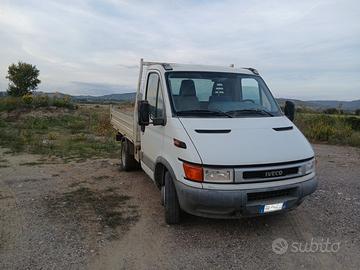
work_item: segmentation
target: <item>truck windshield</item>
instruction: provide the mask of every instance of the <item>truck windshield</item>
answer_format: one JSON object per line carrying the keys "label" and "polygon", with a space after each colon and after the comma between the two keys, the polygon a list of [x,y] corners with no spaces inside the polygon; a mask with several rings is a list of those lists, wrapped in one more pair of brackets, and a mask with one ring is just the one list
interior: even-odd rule
{"label": "truck windshield", "polygon": [[172,98],[174,112],[179,116],[196,117],[267,117],[278,116],[282,114],[278,105],[264,82],[260,76],[234,73],[204,72],[166,72],[167,85]]}

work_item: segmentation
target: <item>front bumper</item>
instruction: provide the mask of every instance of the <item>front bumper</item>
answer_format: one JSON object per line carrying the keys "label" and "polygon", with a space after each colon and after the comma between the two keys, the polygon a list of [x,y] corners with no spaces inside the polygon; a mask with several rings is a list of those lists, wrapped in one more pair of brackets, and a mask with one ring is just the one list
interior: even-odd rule
{"label": "front bumper", "polygon": [[271,186],[264,187],[254,184],[252,189],[247,184],[246,189],[242,189],[230,190],[232,189],[223,190],[200,188],[191,187],[179,181],[174,181],[179,200],[180,206],[184,211],[194,215],[215,218],[237,218],[243,216],[248,216],[263,215],[262,210],[265,204],[284,203],[283,209],[276,212],[287,211],[300,205],[304,198],[314,192],[317,186],[317,179],[314,177],[306,181],[284,185],[275,183]]}

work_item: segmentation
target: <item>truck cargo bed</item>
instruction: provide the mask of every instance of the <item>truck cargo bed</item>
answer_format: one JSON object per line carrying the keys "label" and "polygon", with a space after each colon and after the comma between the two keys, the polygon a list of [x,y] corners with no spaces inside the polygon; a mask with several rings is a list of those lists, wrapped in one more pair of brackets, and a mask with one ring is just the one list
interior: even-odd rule
{"label": "truck cargo bed", "polygon": [[134,143],[135,139],[134,124],[134,118],[133,113],[124,111],[125,112],[121,111],[113,106],[111,106],[110,109],[110,118],[112,126],[121,134],[124,136],[133,143]]}

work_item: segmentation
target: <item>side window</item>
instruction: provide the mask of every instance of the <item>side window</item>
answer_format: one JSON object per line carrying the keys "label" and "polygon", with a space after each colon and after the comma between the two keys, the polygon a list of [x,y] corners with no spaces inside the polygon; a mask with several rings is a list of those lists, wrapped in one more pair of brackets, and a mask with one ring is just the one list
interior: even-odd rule
{"label": "side window", "polygon": [[255,103],[261,105],[260,91],[258,82],[254,79],[250,78],[245,78],[241,80],[242,90],[242,100],[251,100]]}
{"label": "side window", "polygon": [[148,77],[147,89],[146,94],[146,100],[148,101],[150,109],[150,118],[153,119],[155,118],[156,100],[159,77],[156,73],[151,73]]}
{"label": "side window", "polygon": [[151,119],[160,118],[164,117],[164,107],[163,100],[162,89],[159,77],[160,76],[156,73],[150,73],[148,77],[148,80],[146,94],[146,100],[148,101],[150,109],[150,117]]}

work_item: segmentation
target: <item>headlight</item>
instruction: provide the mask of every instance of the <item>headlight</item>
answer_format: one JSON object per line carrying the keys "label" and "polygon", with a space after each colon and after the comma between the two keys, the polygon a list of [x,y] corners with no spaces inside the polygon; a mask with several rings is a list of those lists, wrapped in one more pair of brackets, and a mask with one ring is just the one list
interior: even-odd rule
{"label": "headlight", "polygon": [[233,182],[233,169],[214,169],[204,168],[204,182],[224,183],[229,183]]}
{"label": "headlight", "polygon": [[304,170],[304,174],[309,174],[313,172],[315,172],[315,159],[313,159],[307,162],[303,165]]}

